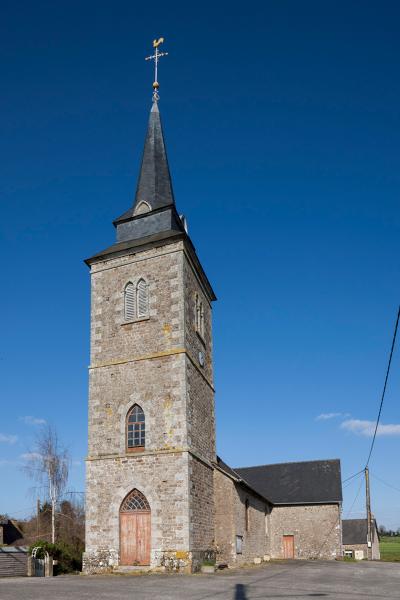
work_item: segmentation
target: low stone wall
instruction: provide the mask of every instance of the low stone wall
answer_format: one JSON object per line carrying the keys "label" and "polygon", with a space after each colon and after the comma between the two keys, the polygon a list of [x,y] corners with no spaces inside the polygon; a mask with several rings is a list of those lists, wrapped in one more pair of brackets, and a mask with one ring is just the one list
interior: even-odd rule
{"label": "low stone wall", "polygon": [[277,559],[284,559],[283,546],[283,536],[294,535],[295,559],[334,559],[342,556],[341,531],[341,519],[340,504],[325,504],[323,505],[308,505],[274,506],[270,515],[271,531],[271,557]]}
{"label": "low stone wall", "polygon": [[114,567],[119,566],[119,554],[117,550],[106,548],[97,548],[99,549],[84,552],[82,559],[82,572],[88,575],[106,573],[112,571]]}
{"label": "low stone wall", "polygon": [[[215,550],[198,550],[194,551],[172,550],[152,550],[151,555],[151,569],[172,572],[191,573],[200,571],[203,561],[208,560],[215,560]],[[119,555],[116,550],[104,549],[100,549],[96,551],[88,552],[83,553],[83,573],[88,575],[108,573],[119,569]]]}

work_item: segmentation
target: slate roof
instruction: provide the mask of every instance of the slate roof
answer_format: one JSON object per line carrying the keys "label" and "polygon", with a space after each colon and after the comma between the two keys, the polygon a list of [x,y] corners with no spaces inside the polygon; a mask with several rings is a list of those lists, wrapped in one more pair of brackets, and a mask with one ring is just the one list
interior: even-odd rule
{"label": "slate roof", "polygon": [[168,206],[174,205],[174,198],[163,133],[160,115],[157,103],[154,101],[150,114],[147,133],[139,175],[134,204],[130,209],[114,221],[114,225],[133,217],[136,206],[144,201],[150,204],[152,210],[156,210]]}
{"label": "slate roof", "polygon": [[359,544],[367,544],[367,535],[368,531],[367,526],[367,519],[347,519],[342,521],[342,543],[346,545]]}
{"label": "slate roof", "polygon": [[118,255],[135,248],[150,247],[154,245],[166,243],[168,241],[173,242],[186,237],[184,233],[174,230],[169,230],[167,231],[159,232],[153,235],[138,239],[128,240],[114,244],[85,260],[85,263],[89,265],[97,260],[101,260],[103,257],[105,258],[111,255]]}
{"label": "slate roof", "polygon": [[271,502],[269,498],[262,494],[256,489],[253,487],[246,481],[233,469],[227,465],[218,455],[217,457],[216,466],[222,471],[237,482],[238,484],[254,493],[256,495],[266,500],[271,504]]}
{"label": "slate roof", "polygon": [[261,495],[269,499],[274,505],[285,504],[310,504],[337,503],[342,501],[341,471],[339,458],[330,460],[323,460],[266,465],[233,469],[236,473]]}
{"label": "slate roof", "polygon": [[237,480],[240,480],[241,478],[238,473],[237,473],[218,456],[217,457],[217,466],[223,471],[233,478]]}

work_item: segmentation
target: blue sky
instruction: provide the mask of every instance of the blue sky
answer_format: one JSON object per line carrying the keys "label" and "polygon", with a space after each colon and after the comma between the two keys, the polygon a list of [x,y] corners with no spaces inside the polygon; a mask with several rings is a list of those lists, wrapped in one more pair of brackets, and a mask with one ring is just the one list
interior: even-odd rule
{"label": "blue sky", "polygon": [[[0,425],[0,470],[2,481],[0,512],[25,517],[36,504],[31,485],[19,468],[42,419],[55,425],[73,457],[69,489],[83,491],[87,428],[87,377],[89,329],[89,276],[83,259],[115,241],[112,220],[132,204],[150,105],[152,69],[144,60],[155,36],[164,35],[169,56],[160,64],[160,103],[178,209],[188,217],[190,235],[218,296],[214,312],[216,399],[219,453],[232,466],[339,457],[344,479],[363,468],[371,439],[369,424],[376,416],[399,298],[399,166],[400,46],[397,26],[400,10],[396,2],[249,2],[243,5],[225,2],[200,4],[62,1],[6,3],[2,11],[1,57],[0,172],[2,274],[0,368],[2,406]],[[400,527],[399,415],[400,355],[397,350],[382,417],[382,428],[371,462],[372,507],[380,523]],[[348,513],[360,484],[358,478],[345,488],[344,513]],[[353,507],[352,516],[363,515],[363,488]]]}

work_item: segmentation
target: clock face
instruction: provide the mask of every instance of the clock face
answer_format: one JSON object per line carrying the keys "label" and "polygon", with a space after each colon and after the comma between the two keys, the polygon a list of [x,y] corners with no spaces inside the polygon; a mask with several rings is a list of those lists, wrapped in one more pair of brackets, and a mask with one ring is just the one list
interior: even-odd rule
{"label": "clock face", "polygon": [[205,361],[204,355],[202,351],[199,351],[199,356],[198,354],[199,362],[200,366],[203,367],[204,367]]}

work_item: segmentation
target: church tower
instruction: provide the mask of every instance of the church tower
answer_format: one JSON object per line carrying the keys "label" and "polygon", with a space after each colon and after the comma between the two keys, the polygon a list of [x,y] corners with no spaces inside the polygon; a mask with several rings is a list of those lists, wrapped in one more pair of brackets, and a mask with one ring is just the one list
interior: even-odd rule
{"label": "church tower", "polygon": [[184,218],[180,217],[176,209],[156,94],[148,125],[134,205],[115,221],[116,243],[86,260],[91,276],[91,346],[89,376],[89,439],[86,482],[86,550],[84,556],[84,569],[87,574],[121,566],[145,565],[195,571],[201,562],[214,548],[214,507],[213,464],[215,460],[215,437],[211,307],[215,296],[188,235]]}

